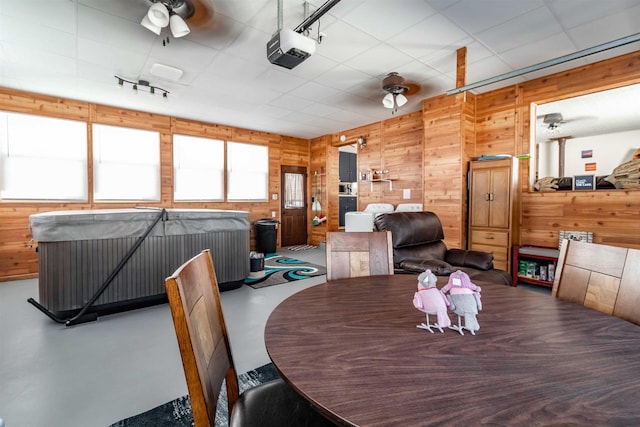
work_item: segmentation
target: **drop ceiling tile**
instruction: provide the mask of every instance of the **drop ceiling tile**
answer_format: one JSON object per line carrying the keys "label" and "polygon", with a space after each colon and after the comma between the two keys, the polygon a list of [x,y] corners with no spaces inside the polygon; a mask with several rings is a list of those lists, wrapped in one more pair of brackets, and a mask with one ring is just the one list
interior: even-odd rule
{"label": "drop ceiling tile", "polygon": [[293,76],[285,71],[287,70],[280,67],[272,67],[265,70],[258,78],[261,84],[265,87],[282,92],[288,92],[304,84],[308,80]]}
{"label": "drop ceiling tile", "polygon": [[[638,22],[640,22],[640,6],[636,6],[606,17],[578,26],[567,31],[567,32],[578,48],[580,50],[588,48],[634,34],[639,32]],[[636,50],[639,43],[635,43]]]}
{"label": "drop ceiling tile", "polygon": [[339,109],[333,105],[329,105],[321,103],[316,102],[304,108],[303,111],[305,113],[320,117],[325,117],[329,115],[333,114],[339,111]]}
{"label": "drop ceiling tile", "polygon": [[76,58],[76,37],[74,33],[64,31],[48,26],[33,26],[28,32],[23,29],[31,27],[29,20],[25,17],[0,14],[0,40],[10,43],[15,46],[22,46],[25,51],[30,51],[49,52],[52,54],[65,56],[71,58]]}
{"label": "drop ceiling tile", "polygon": [[395,70],[408,63],[412,62],[413,58],[384,43],[373,47],[349,60],[343,63],[352,68],[373,76],[389,72]]}
{"label": "drop ceiling tile", "polygon": [[632,7],[640,5],[640,0],[617,0],[613,1],[589,0],[564,0],[562,1],[548,2],[547,6],[558,19],[563,28],[570,29],[583,24],[587,24],[593,21],[597,21],[603,17]]}
{"label": "drop ceiling tile", "polygon": [[442,15],[438,14],[426,19],[417,24],[410,27],[405,31],[387,41],[388,44],[415,58],[421,58],[438,51],[468,37],[466,32]]}
{"label": "drop ceiling tile", "polygon": [[544,3],[540,0],[519,0],[515,1],[495,0],[462,0],[445,9],[441,12],[445,15],[459,26],[465,29],[469,34],[473,34],[501,24],[531,10],[541,7]]}
{"label": "drop ceiling tile", "polygon": [[559,33],[548,38],[534,41],[534,42],[503,52],[498,56],[515,69],[523,68],[575,52],[577,50],[565,33]]}
{"label": "drop ceiling tile", "polygon": [[343,17],[345,22],[374,37],[380,40],[385,40],[403,31],[407,26],[411,26],[434,14],[435,10],[422,0],[398,0],[394,1],[382,0],[369,0],[356,7]]}
{"label": "drop ceiling tile", "polygon": [[339,65],[316,78],[317,82],[330,87],[340,90],[345,90],[355,85],[360,84],[363,80],[367,80],[371,78],[371,76],[367,74],[344,65]]}
{"label": "drop ceiling tile", "polygon": [[38,1],[30,0],[10,1],[4,0],[0,2],[0,15],[11,17],[11,20],[15,18],[28,23],[29,27],[38,27],[42,26],[54,30],[66,32],[72,34],[76,34],[76,8],[74,2],[65,0],[49,1]]}
{"label": "drop ceiling tile", "polygon": [[339,90],[332,88],[326,86],[315,82],[310,81],[290,91],[289,95],[295,96],[316,101],[323,101],[328,98],[334,96],[340,92]]}
{"label": "drop ceiling tile", "polygon": [[[324,52],[329,58],[335,61],[342,62],[362,53],[378,44],[379,41],[365,33],[343,22],[339,21],[325,28],[328,35],[323,39],[322,45]],[[331,54],[327,54],[330,50]]]}
{"label": "drop ceiling tile", "polygon": [[78,57],[81,58],[83,63],[93,64],[110,70],[109,74],[113,77],[114,73],[126,78],[137,78],[142,71],[146,60],[146,54],[137,53],[111,45],[107,45],[88,39],[78,38]]}
{"label": "drop ceiling tile", "polygon": [[284,109],[288,109],[291,111],[302,110],[313,103],[309,100],[305,99],[286,94],[285,94],[270,102],[269,105],[279,107]]}
{"label": "drop ceiling tile", "polygon": [[323,45],[318,45],[315,53],[310,57],[293,69],[289,70],[292,75],[307,79],[314,79],[337,66],[339,63],[327,57],[322,55]]}
{"label": "drop ceiling tile", "polygon": [[204,71],[193,83],[197,87],[205,87],[211,79],[219,80],[228,85],[234,86],[228,82],[232,82],[236,85],[243,85],[251,82],[267,71],[270,67],[266,65],[257,65],[253,62],[243,58],[223,52],[221,52],[213,58],[211,62]]}
{"label": "drop ceiling tile", "polygon": [[135,52],[142,53],[148,53],[149,49],[154,41],[155,35],[137,23],[89,8],[79,5],[78,8],[78,33],[79,37],[93,40],[100,43]]}
{"label": "drop ceiling tile", "polygon": [[239,56],[246,59],[260,63],[269,64],[266,53],[266,46],[271,37],[266,33],[247,26],[245,26],[235,40],[229,45],[229,49]]}
{"label": "drop ceiling tile", "polygon": [[[475,62],[473,67],[467,67],[467,76],[466,80],[468,84],[494,77],[498,75],[512,71],[512,69],[500,59],[494,56]],[[455,71],[452,75],[455,76]]]}
{"label": "drop ceiling tile", "polygon": [[539,39],[549,37],[555,34],[559,33],[563,30],[555,18],[546,7],[541,7],[477,34],[478,40],[486,45],[488,48],[497,53],[503,52],[532,42]]}

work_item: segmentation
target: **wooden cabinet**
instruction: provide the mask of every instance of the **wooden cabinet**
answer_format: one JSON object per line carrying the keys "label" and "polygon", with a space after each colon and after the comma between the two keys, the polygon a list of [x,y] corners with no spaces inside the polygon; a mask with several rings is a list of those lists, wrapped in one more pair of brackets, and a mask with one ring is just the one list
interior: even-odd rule
{"label": "wooden cabinet", "polygon": [[504,158],[506,159],[474,161],[470,162],[469,179],[470,186],[469,195],[469,249],[493,253],[494,257],[494,267],[507,271],[511,271],[511,253],[510,249],[515,236],[518,223],[517,219],[516,188],[518,174],[517,167],[517,159],[513,158]]}
{"label": "wooden cabinet", "polygon": [[357,197],[353,196],[339,196],[339,226],[344,228],[345,224],[345,217],[347,212],[353,212],[357,211]]}
{"label": "wooden cabinet", "polygon": [[339,152],[339,178],[341,182],[358,182],[357,169],[357,155],[353,153],[345,152]]}

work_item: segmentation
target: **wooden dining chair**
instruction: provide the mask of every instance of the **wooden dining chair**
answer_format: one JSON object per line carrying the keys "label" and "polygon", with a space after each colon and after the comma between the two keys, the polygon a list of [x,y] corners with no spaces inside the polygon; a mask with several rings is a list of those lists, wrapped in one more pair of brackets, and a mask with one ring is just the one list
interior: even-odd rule
{"label": "wooden dining chair", "polygon": [[393,259],[392,236],[391,231],[375,232],[326,232],[326,255],[327,277],[328,281],[354,277],[380,275],[390,275],[394,273]]}
{"label": "wooden dining chair", "polygon": [[552,292],[552,296],[565,300],[574,302],[599,311],[616,316],[640,325],[640,272],[640,250],[564,239],[562,243]]}
{"label": "wooden dining chair", "polygon": [[240,394],[226,328],[212,259],[209,250],[204,250],[177,269],[174,274],[166,279],[165,283],[189,393],[193,415],[196,427],[214,426],[219,392],[225,379],[228,399],[229,425],[233,427],[248,426],[327,426],[334,425],[323,417],[305,400],[280,379],[261,384]]}

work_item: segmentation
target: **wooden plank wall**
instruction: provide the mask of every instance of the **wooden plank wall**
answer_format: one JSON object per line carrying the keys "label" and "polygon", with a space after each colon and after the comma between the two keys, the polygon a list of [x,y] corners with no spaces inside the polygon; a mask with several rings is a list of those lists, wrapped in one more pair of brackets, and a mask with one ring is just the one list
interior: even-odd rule
{"label": "wooden plank wall", "polygon": [[[155,204],[143,203],[144,206],[191,207],[248,210],[252,222],[280,211],[280,200],[255,203],[172,203],[171,142],[172,132],[268,145],[270,152],[269,194],[280,193],[280,164],[309,165],[309,195],[313,194],[313,172],[324,173],[322,201],[327,221],[318,226],[309,226],[309,244],[324,242],[326,230],[338,230],[338,157],[339,135],[346,134],[348,144],[363,136],[367,139],[367,147],[358,153],[358,169],[388,169],[394,181],[392,192],[384,183],[375,183],[372,192],[369,184],[359,185],[359,209],[364,209],[368,203],[381,202],[393,203],[422,202],[425,208],[439,214],[445,230],[445,242],[450,247],[466,247],[466,175],[469,159],[482,154],[529,154],[529,124],[530,102],[543,103],[640,82],[640,51],[619,57],[474,96],[470,93],[451,96],[441,95],[423,101],[422,111],[398,116],[382,121],[309,141],[261,132],[193,121],[5,89],[0,89],[0,109],[94,122],[159,130],[161,134],[161,159],[162,201]],[[523,160],[520,164],[521,210],[520,231],[515,243],[556,247],[560,230],[593,230],[595,242],[640,249],[640,191],[620,190],[589,192],[564,192],[542,193],[529,191],[529,161]],[[30,214],[54,210],[129,207],[136,204],[104,203],[16,203],[0,202],[0,280],[36,276],[37,258],[30,240],[28,218]],[[403,188],[411,188],[411,200],[402,199]],[[314,214],[309,203],[309,219]]]}
{"label": "wooden plank wall", "polygon": [[[640,82],[640,52],[634,52],[619,57],[540,78],[520,84],[478,95],[476,111],[476,154],[519,154],[530,153],[530,132],[529,119],[531,103],[541,104]],[[543,193],[530,191],[529,162],[525,160],[520,162],[521,214],[519,241],[514,244],[557,247],[560,230],[593,231],[595,243],[634,248],[640,248],[640,191],[624,190],[602,191],[559,192]]]}
{"label": "wooden plank wall", "polygon": [[[423,203],[422,165],[423,135],[422,115],[419,111],[388,119],[363,129],[361,134],[367,139],[367,146],[358,152],[358,171],[377,170],[388,170],[387,178],[392,180],[391,187],[388,182],[358,183],[358,210],[364,210],[369,203],[390,203],[396,206],[400,203]],[[403,199],[403,189],[410,189],[410,199]]]}
{"label": "wooden plank wall", "polygon": [[[331,142],[331,136],[324,136],[318,138],[312,139],[309,144],[309,151],[310,155],[309,166],[309,195],[314,195],[316,192],[316,184],[321,195],[319,199],[323,211],[319,213],[327,216],[328,220],[315,226],[310,223],[316,213],[312,208],[310,196],[308,202],[309,209],[308,216],[310,220],[308,224],[308,243],[314,245],[318,245],[325,240],[326,232],[329,228],[334,216],[329,213],[338,210],[337,193],[338,189],[336,184],[334,191],[326,185],[327,181],[327,155]],[[335,222],[337,228],[337,214],[336,212]]]}
{"label": "wooden plank wall", "polygon": [[423,159],[424,169],[423,175],[424,183],[424,209],[436,213],[442,222],[445,236],[445,244],[451,248],[462,248],[466,246],[467,190],[466,174],[474,145],[475,137],[474,123],[475,97],[471,93],[449,96],[443,95],[423,101],[424,145]]}
{"label": "wooden plank wall", "polygon": [[[13,202],[1,201],[0,206],[0,281],[36,277],[38,271],[37,254],[29,230],[29,215],[37,213],[58,210],[117,208],[140,206],[152,206],[172,208],[200,208],[225,209],[249,211],[251,223],[260,218],[271,217],[271,212],[276,211],[276,217],[280,218],[280,168],[282,164],[307,166],[309,162],[309,140],[282,136],[269,133],[200,122],[124,109],[92,104],[0,88],[0,109],[9,111],[86,121],[90,132],[91,122],[159,131],[161,140],[161,202],[122,203],[118,202],[100,203],[93,202],[91,169],[88,174],[90,178],[90,201],[81,203],[59,202]],[[262,202],[173,202],[172,137],[174,133],[265,145],[269,147],[270,174],[269,179],[269,200]],[[255,244],[255,229],[251,229],[251,246]],[[34,171],[34,179],[47,179],[38,175],[38,171]],[[278,200],[271,199],[271,194],[278,194]]]}

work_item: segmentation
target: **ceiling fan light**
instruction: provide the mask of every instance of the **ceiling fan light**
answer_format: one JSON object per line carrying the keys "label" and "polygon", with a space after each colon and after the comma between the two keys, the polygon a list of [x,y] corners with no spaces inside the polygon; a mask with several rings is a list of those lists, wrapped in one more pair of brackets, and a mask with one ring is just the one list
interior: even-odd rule
{"label": "ceiling fan light", "polygon": [[408,100],[407,99],[403,94],[397,94],[396,99],[396,103],[398,107],[400,107],[406,104]]}
{"label": "ceiling fan light", "polygon": [[161,27],[158,26],[153,24],[149,18],[148,15],[145,15],[142,20],[141,23],[142,26],[153,32],[157,35],[159,35],[161,31]]}
{"label": "ceiling fan light", "polygon": [[382,103],[385,108],[390,108],[388,109],[394,108],[394,99],[393,94],[389,93],[385,95],[382,101]]}
{"label": "ceiling fan light", "polygon": [[172,34],[175,38],[179,38],[185,36],[190,33],[190,29],[186,23],[183,18],[176,14],[171,14],[170,19],[170,26]]}
{"label": "ceiling fan light", "polygon": [[152,23],[157,26],[161,28],[166,27],[169,23],[169,12],[166,6],[161,3],[154,3],[148,10],[147,16]]}

